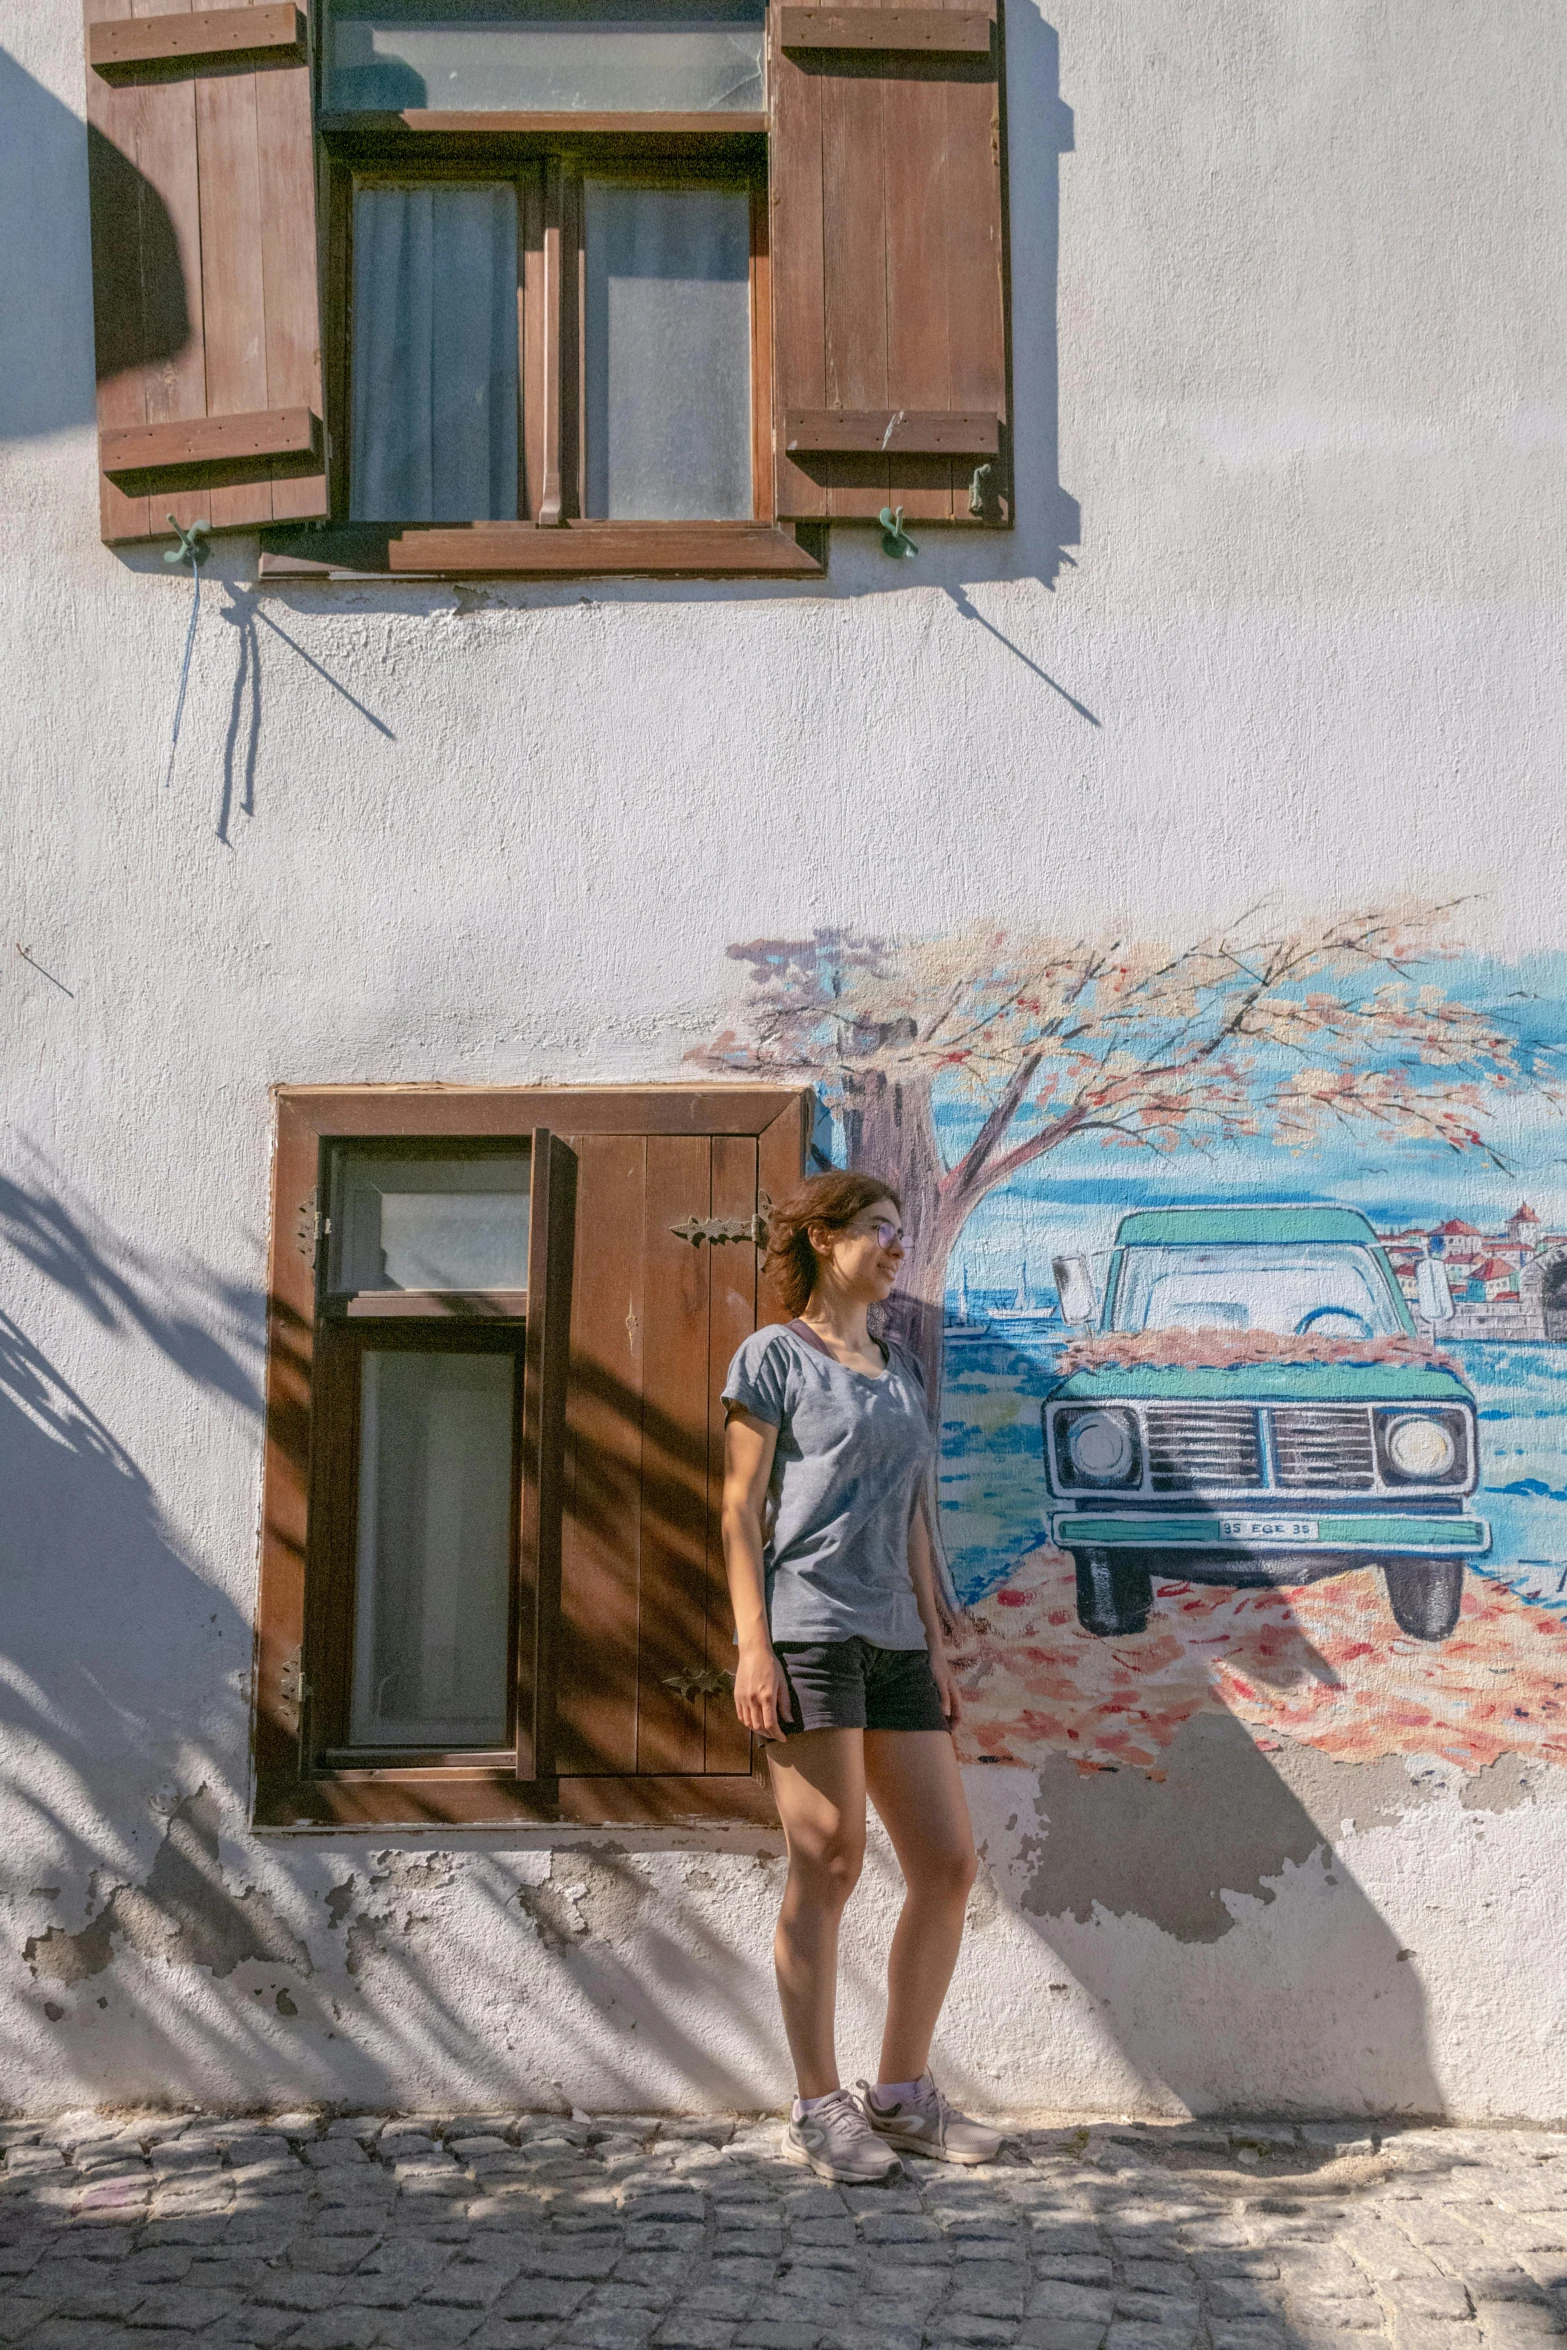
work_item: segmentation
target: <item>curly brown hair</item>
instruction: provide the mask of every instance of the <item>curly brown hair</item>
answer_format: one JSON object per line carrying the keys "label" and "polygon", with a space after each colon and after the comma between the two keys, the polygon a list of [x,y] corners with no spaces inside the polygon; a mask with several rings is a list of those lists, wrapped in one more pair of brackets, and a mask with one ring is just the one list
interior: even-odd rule
{"label": "curly brown hair", "polygon": [[810,1225],[824,1226],[835,1231],[845,1229],[862,1210],[885,1198],[902,1214],[902,1197],[895,1184],[865,1172],[837,1171],[808,1179],[768,1212],[768,1240],[766,1264],[790,1317],[803,1313],[818,1278],[818,1261],[809,1239]]}

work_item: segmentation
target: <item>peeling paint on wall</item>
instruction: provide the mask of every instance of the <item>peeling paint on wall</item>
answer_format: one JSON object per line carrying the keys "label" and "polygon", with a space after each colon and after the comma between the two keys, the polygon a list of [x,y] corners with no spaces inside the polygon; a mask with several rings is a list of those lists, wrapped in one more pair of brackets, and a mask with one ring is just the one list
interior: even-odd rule
{"label": "peeling paint on wall", "polygon": [[36,1979],[71,1986],[101,1974],[110,1964],[117,1941],[144,1958],[179,1967],[205,1968],[221,1979],[247,1959],[287,1966],[307,1978],[313,1970],[308,1948],[284,1922],[272,1897],[254,1887],[231,1887],[219,1864],[219,1807],[205,1786],[176,1805],[145,1883],[113,1885],[96,1914],[76,1933],[57,1926],[24,1942],[23,1957]]}
{"label": "peeling paint on wall", "polygon": [[1272,1903],[1287,1867],[1304,1868],[1318,1859],[1329,1885],[1338,1831],[1392,1820],[1428,1799],[1398,1763],[1338,1766],[1300,1747],[1261,1751],[1244,1724],[1222,1715],[1202,1715],[1186,1723],[1174,1738],[1157,1773],[1048,1755],[1040,1767],[1036,1807],[1045,1835],[1025,1837],[1020,1848],[1030,1874],[1018,1900],[1029,1915],[1090,1920],[1096,1911],[1145,1918],[1181,1942],[1214,1942],[1232,1931],[1239,1919],[1226,1894]]}

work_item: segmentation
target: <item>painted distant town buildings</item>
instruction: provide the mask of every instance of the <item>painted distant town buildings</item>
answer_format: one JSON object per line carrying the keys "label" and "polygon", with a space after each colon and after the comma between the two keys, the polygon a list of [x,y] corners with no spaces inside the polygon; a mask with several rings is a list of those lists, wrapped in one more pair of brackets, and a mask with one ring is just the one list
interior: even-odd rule
{"label": "painted distant town buildings", "polygon": [[1487,1233],[1456,1217],[1432,1228],[1411,1227],[1381,1236],[1401,1287],[1417,1316],[1417,1267],[1425,1255],[1442,1262],[1456,1312],[1440,1325],[1440,1336],[1458,1339],[1567,1340],[1567,1233],[1546,1232],[1533,1208],[1524,1201],[1508,1220],[1503,1234]]}

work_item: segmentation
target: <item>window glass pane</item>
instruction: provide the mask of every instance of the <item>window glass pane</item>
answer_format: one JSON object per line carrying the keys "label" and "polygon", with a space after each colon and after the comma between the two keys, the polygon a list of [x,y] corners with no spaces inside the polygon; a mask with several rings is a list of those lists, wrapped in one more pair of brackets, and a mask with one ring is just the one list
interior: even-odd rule
{"label": "window glass pane", "polygon": [[509,1354],[424,1353],[373,1349],[362,1356],[361,1432],[353,1693],[349,1734],[354,1744],[498,1746],[506,1736],[512,1503],[513,1357]]}
{"label": "window glass pane", "polygon": [[361,520],[460,521],[518,517],[517,195],[512,182],[476,184],[360,185],[354,199],[351,513]]}
{"label": "window glass pane", "polygon": [[430,109],[753,112],[763,110],[763,0],[333,0],[328,21],[324,102],[328,111]]}
{"label": "window glass pane", "polygon": [[586,185],[585,378],[589,515],[617,519],[746,519],[752,512],[750,441],[749,191],[744,188],[643,186],[591,179]]}
{"label": "window glass pane", "polygon": [[529,1160],[527,1152],[465,1159],[416,1159],[338,1153],[334,1174],[327,1286],[332,1292],[525,1290],[528,1270]]}

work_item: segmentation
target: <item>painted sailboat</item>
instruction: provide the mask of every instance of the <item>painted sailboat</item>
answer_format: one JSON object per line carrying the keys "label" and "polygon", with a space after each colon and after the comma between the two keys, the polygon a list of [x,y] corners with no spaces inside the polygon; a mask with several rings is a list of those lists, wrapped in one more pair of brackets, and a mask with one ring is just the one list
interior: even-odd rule
{"label": "painted sailboat", "polygon": [[1019,1282],[1011,1306],[992,1313],[992,1328],[1002,1333],[1022,1334],[1060,1321],[1059,1313],[1055,1304],[1037,1296],[1030,1288],[1028,1263],[1026,1257],[1021,1260]]}
{"label": "painted sailboat", "polygon": [[944,1323],[944,1336],[948,1341],[985,1336],[990,1326],[986,1317],[975,1312],[971,1299],[966,1260],[960,1267],[958,1301],[955,1315],[949,1315]]}

